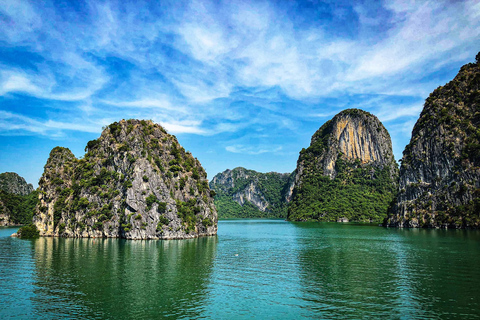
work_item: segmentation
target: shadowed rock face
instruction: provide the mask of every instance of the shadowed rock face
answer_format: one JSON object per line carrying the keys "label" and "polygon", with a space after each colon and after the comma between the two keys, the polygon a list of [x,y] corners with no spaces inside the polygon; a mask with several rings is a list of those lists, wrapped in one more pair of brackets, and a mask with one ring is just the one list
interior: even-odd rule
{"label": "shadowed rock face", "polygon": [[10,220],[10,216],[11,212],[10,211],[0,199],[0,226],[7,226],[12,224]]}
{"label": "shadowed rock face", "polygon": [[[370,193],[378,192],[387,196],[377,199],[382,203],[369,209],[363,204],[363,211],[372,211],[372,217],[368,214],[357,215],[353,212],[345,212],[345,217],[351,220],[377,220],[382,216],[386,215],[387,202],[391,200],[395,188],[398,171],[393,155],[390,136],[380,121],[370,113],[356,109],[348,109],[339,113],[331,120],[326,122],[312,137],[310,147],[301,151],[298,159],[292,200],[289,210],[289,220],[323,220],[334,221],[343,217],[342,212],[352,210],[360,202],[364,201],[369,192],[358,190],[364,184],[366,189],[371,188]],[[338,191],[345,192],[347,187],[358,196],[355,200],[346,194],[340,196],[335,201],[335,196],[328,196],[320,193],[328,193],[334,195]],[[340,208],[345,205],[345,210]]]}
{"label": "shadowed rock face", "polygon": [[217,212],[211,196],[205,172],[198,160],[180,146],[175,136],[170,135],[160,126],[150,121],[124,120],[112,124],[103,131],[99,139],[89,141],[84,159],[76,159],[69,149],[57,147],[52,150],[39,183],[40,201],[33,219],[42,236],[89,237],[120,237],[130,239],[177,239],[211,235],[217,234]]}
{"label": "shadowed rock face", "polygon": [[435,90],[426,101],[420,117],[414,127],[411,140],[404,150],[400,171],[399,194],[385,225],[396,227],[425,227],[480,228],[480,112],[480,67],[478,63],[463,66],[456,77],[446,85]]}
{"label": "shadowed rock face", "polygon": [[24,178],[13,172],[7,172],[0,174],[0,189],[8,193],[20,195],[24,196],[29,194],[33,192],[34,188],[33,188],[32,184],[27,184]]}

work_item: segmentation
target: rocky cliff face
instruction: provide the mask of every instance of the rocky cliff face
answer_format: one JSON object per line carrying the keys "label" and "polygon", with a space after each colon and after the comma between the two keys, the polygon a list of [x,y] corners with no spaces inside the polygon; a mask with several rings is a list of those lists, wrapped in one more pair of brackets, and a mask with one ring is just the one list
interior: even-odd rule
{"label": "rocky cliff face", "polygon": [[310,147],[301,151],[298,159],[292,200],[290,204],[288,215],[288,220],[316,220],[335,221],[339,218],[346,218],[359,221],[379,221],[386,216],[387,208],[393,197],[396,187],[398,171],[393,155],[390,136],[387,131],[378,119],[370,113],[356,109],[348,109],[339,113],[331,120],[326,122],[312,137]]}
{"label": "rocky cliff face", "polygon": [[28,195],[34,191],[32,184],[27,184],[24,178],[13,172],[6,172],[0,174],[0,190],[4,190],[7,193],[25,196]]}
{"label": "rocky cliff face", "polygon": [[215,202],[219,211],[220,217],[226,218],[239,217],[237,218],[258,217],[286,217],[286,208],[289,186],[293,180],[290,178],[291,174],[285,174],[273,172],[267,173],[262,173],[240,167],[232,170],[227,170],[216,175],[210,183],[210,188],[216,192]]}
{"label": "rocky cliff face", "polygon": [[27,183],[24,178],[13,172],[6,172],[1,174],[0,175],[0,226],[12,226],[26,224],[31,222],[33,209],[35,206],[38,199],[38,194],[33,190],[33,186]]}
{"label": "rocky cliff face", "polygon": [[404,150],[400,172],[399,193],[390,215],[384,225],[398,227],[425,227],[480,228],[480,74],[480,63],[476,63],[463,66],[457,76],[445,86],[437,88],[426,101],[420,117],[414,127],[411,140]]}
{"label": "rocky cliff face", "polygon": [[150,121],[124,120],[106,127],[99,139],[88,142],[84,159],[76,159],[69,149],[58,147],[52,150],[39,183],[40,200],[33,221],[43,236],[85,237],[118,237],[130,239],[177,239],[211,235],[215,235],[217,230],[217,213],[204,171],[198,160],[180,146],[175,136],[170,135],[160,126]]}
{"label": "rocky cliff face", "polygon": [[15,224],[12,222],[10,217],[11,213],[10,211],[0,198],[0,226],[7,226]]}

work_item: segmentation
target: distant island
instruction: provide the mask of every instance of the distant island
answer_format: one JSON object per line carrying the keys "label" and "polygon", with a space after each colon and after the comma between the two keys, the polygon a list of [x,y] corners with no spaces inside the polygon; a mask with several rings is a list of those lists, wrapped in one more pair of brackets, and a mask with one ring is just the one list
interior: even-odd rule
{"label": "distant island", "polygon": [[263,173],[239,167],[232,170],[227,170],[214,176],[209,185],[211,189],[215,191],[215,204],[218,210],[219,218],[287,218],[287,205],[291,196],[294,175],[290,173],[277,173],[275,172]]}

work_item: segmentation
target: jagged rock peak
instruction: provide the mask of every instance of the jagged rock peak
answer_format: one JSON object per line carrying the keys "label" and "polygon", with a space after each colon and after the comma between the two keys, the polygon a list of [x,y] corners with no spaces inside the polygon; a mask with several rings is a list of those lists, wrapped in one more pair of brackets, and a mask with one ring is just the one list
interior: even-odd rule
{"label": "jagged rock peak", "polygon": [[27,183],[24,178],[13,172],[6,172],[0,174],[0,189],[8,193],[19,195],[23,196],[32,193],[34,189],[32,185]]}
{"label": "jagged rock peak", "polygon": [[105,128],[98,139],[89,141],[85,149],[86,153],[83,159],[76,159],[69,149],[57,147],[52,150],[39,183],[40,195],[40,203],[33,219],[42,236],[88,237],[120,237],[130,239],[159,239],[188,238],[217,234],[217,212],[209,189],[206,173],[198,160],[180,146],[175,136],[168,134],[161,126],[150,121],[130,119],[114,123]]}
{"label": "jagged rock peak", "polygon": [[480,228],[480,85],[480,62],[477,54],[477,63],[464,65],[454,79],[445,85],[434,90],[426,100],[420,116],[413,129],[411,140],[404,150],[400,172],[398,196],[385,225],[395,227]]}
{"label": "jagged rock peak", "polygon": [[[381,221],[386,215],[388,205],[392,199],[395,191],[398,174],[398,169],[393,154],[390,136],[385,128],[376,116],[359,109],[348,109],[341,112],[323,125],[312,137],[310,146],[306,149],[302,149],[297,164],[292,200],[289,207],[288,220],[317,220],[336,221],[341,218],[360,221]],[[374,199],[368,199],[373,193],[381,193]]]}

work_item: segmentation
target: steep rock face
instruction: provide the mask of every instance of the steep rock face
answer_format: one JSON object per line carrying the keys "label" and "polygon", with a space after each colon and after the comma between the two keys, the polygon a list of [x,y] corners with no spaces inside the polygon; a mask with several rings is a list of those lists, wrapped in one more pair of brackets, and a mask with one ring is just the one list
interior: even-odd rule
{"label": "steep rock face", "polygon": [[76,159],[69,149],[58,147],[52,150],[39,183],[40,200],[33,220],[42,236],[86,237],[118,237],[130,239],[177,239],[211,235],[215,235],[217,230],[217,215],[204,170],[197,159],[179,145],[175,136],[170,135],[160,126],[150,121],[124,120],[106,127],[99,139],[88,142],[84,159]]}
{"label": "steep rock face", "polygon": [[15,224],[12,222],[10,217],[11,213],[9,209],[7,207],[3,202],[4,201],[0,200],[0,226],[7,226]]}
{"label": "steep rock face", "polygon": [[331,120],[326,122],[312,137],[310,147],[301,151],[298,159],[292,198],[288,211],[288,220],[313,220],[336,221],[340,218],[345,218],[356,221],[381,221],[386,215],[388,205],[392,201],[398,176],[398,169],[394,160],[390,137],[387,131],[378,119],[370,113],[356,109],[348,109],[339,113]]}
{"label": "steep rock face", "polygon": [[27,183],[24,178],[13,172],[6,172],[1,174],[0,175],[0,226],[13,226],[31,223],[33,213],[33,209],[38,201],[38,196],[37,192],[33,190],[33,186]]}
{"label": "steep rock face", "polygon": [[288,186],[291,175],[273,172],[267,173],[262,173],[255,171],[239,167],[232,170],[227,170],[214,176],[210,184],[210,188],[216,192],[215,202],[219,212],[220,217],[225,218],[279,217],[286,217],[286,208],[288,193]]}
{"label": "steep rock face", "polygon": [[397,227],[425,227],[480,228],[480,77],[480,66],[478,62],[463,66],[456,77],[445,86],[437,88],[427,99],[420,117],[414,127],[411,140],[404,150],[400,172],[398,196],[385,225]]}
{"label": "steep rock face", "polygon": [[7,193],[20,195],[24,196],[28,195],[34,191],[32,184],[27,184],[24,178],[13,172],[6,172],[0,174],[0,190],[4,190]]}

